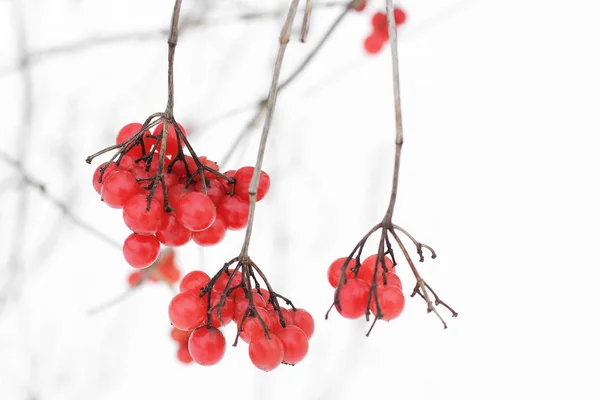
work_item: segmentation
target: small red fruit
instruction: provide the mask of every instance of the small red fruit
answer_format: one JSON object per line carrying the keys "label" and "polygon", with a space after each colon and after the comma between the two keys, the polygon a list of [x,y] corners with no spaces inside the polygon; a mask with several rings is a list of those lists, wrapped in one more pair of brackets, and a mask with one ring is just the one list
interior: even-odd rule
{"label": "small red fruit", "polygon": [[208,329],[207,327],[202,327],[193,331],[189,339],[188,348],[192,358],[196,362],[201,365],[208,366],[218,363],[224,356],[226,348],[226,342],[224,337],[220,330],[215,328]]}
{"label": "small red fruit", "polygon": [[181,281],[179,287],[180,292],[190,291],[199,296],[202,289],[209,283],[211,279],[208,274],[202,271],[196,270],[197,271],[192,271],[185,275]]}
{"label": "small red fruit", "polygon": [[220,214],[230,230],[240,230],[247,226],[249,214],[249,203],[242,200],[238,196],[234,195],[235,196],[226,196],[218,206],[218,213]]}
{"label": "small red fruit", "polygon": [[162,204],[153,197],[150,203],[150,210],[146,211],[148,204],[147,195],[139,194],[132,197],[123,207],[123,218],[126,226],[129,227],[132,231],[141,235],[154,235],[161,224],[165,215]]}
{"label": "small red fruit", "polygon": [[186,228],[193,232],[201,231],[210,227],[216,219],[216,209],[209,197],[201,193],[195,192],[190,192],[181,197],[179,204],[176,210],[176,216],[179,222]]}
{"label": "small red fruit", "polygon": [[350,319],[356,319],[365,314],[367,308],[367,304],[369,291],[369,286],[362,280],[352,278],[348,278],[346,284],[341,287],[339,295],[339,307],[336,303],[336,308],[343,317]]}
{"label": "small red fruit", "polygon": [[284,348],[280,339],[274,335],[270,335],[270,339],[264,336],[253,339],[249,346],[249,356],[253,364],[258,368],[264,371],[271,371],[280,365],[283,360],[284,354]]}
{"label": "small red fruit", "polygon": [[163,222],[158,230],[157,229],[156,235],[159,241],[166,246],[171,247],[176,247],[181,246],[189,242],[192,237],[192,232],[180,224],[175,215],[172,211],[171,213],[164,214]]}
{"label": "small red fruit", "polygon": [[110,208],[122,208],[130,198],[139,193],[140,189],[134,176],[134,175],[127,171],[118,170],[111,174],[104,182],[101,189],[101,198]]}
{"label": "small red fruit", "polygon": [[364,47],[365,51],[369,54],[375,54],[382,50],[384,43],[385,45],[386,38],[378,33],[374,32],[365,39],[364,43]]}
{"label": "small red fruit", "polygon": [[[255,168],[253,167],[243,167],[238,169],[234,176],[236,180],[235,187],[235,194],[239,196],[243,201],[250,202],[249,193],[249,189],[251,181]],[[270,189],[270,176],[265,172],[261,170],[260,174],[258,187],[256,193],[256,200],[259,201],[263,199]]]}
{"label": "small red fruit", "polygon": [[[343,266],[347,259],[347,257],[342,257],[334,261],[330,266],[328,270],[328,281],[332,287],[336,288],[339,282],[341,274],[341,270]],[[356,266],[356,259],[350,259],[347,266],[346,271],[346,277],[354,277],[354,273],[350,270]]]}
{"label": "small red fruit", "polygon": [[206,322],[207,314],[207,302],[205,297],[200,298],[192,292],[187,292],[179,293],[172,299],[169,305],[169,317],[172,325],[181,330],[192,330],[200,326]]}
{"label": "small red fruit", "polygon": [[125,259],[132,267],[141,269],[149,267],[158,258],[160,251],[160,244],[158,240],[155,236],[146,236],[133,233],[127,237],[123,245],[123,252]]}
{"label": "small red fruit", "polygon": [[293,324],[299,327],[304,332],[308,339],[312,337],[314,332],[315,326],[314,320],[311,314],[307,311],[303,309],[299,309],[291,312]]}
{"label": "small red fruit", "polygon": [[305,334],[299,327],[293,325],[282,329],[281,329],[274,334],[281,340],[284,350],[284,354],[283,361],[288,364],[294,365],[301,361],[307,355],[309,345],[307,336]]}

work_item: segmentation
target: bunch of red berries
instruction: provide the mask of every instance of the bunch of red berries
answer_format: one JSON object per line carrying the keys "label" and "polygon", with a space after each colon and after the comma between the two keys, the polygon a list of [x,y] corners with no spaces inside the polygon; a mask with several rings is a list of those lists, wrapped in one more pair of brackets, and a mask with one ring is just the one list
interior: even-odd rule
{"label": "bunch of red berries", "polygon": [[135,287],[142,284],[147,281],[154,283],[162,281],[170,285],[172,285],[179,281],[181,277],[181,272],[175,263],[175,254],[173,250],[167,248],[151,266],[143,270],[135,270],[128,275],[128,285],[131,287]]}
{"label": "bunch of red berries", "polygon": [[[160,251],[160,244],[171,247],[181,246],[192,240],[200,246],[212,246],[224,239],[227,229],[238,230],[247,226],[249,211],[249,196],[248,191],[254,168],[246,167],[220,174],[218,165],[204,157],[197,158],[183,154],[181,143],[178,144],[176,131],[171,124],[168,129],[164,165],[159,169],[159,154],[162,142],[153,145],[164,129],[161,122],[152,134],[148,130],[139,143],[126,148],[115,162],[99,165],[93,176],[94,187],[106,204],[113,208],[122,209],[124,222],[134,232],[124,241],[123,252],[126,260],[133,268],[146,268],[156,260]],[[131,123],[122,128],[117,136],[117,144],[123,143],[140,133],[143,127],[140,123]],[[270,187],[270,178],[265,172],[261,172],[257,194],[258,202],[267,194]],[[185,135],[185,129],[178,123],[178,127]],[[146,154],[147,149],[153,154]]]}
{"label": "bunch of red berries", "polygon": [[237,344],[238,338],[249,344],[249,355],[252,362],[259,370],[270,371],[283,363],[294,365],[301,361],[308,353],[308,342],[314,331],[314,321],[310,313],[302,309],[280,307],[273,292],[258,288],[249,289],[249,279],[242,279],[242,274],[234,269],[229,269],[211,278],[204,271],[193,271],[184,276],[180,284],[180,293],[173,298],[169,306],[169,318],[174,327],[189,334],[187,348],[192,360],[201,365],[207,366],[217,364],[224,356],[226,343],[225,338],[220,329],[233,321],[237,324],[237,335],[233,345]]}
{"label": "bunch of red berries", "polygon": [[[376,318],[389,321],[399,316],[404,309],[405,299],[402,290],[402,284],[395,272],[394,262],[386,256],[378,259],[378,254],[367,257],[361,264],[355,258],[340,258],[334,261],[328,269],[328,280],[332,287],[340,289],[336,291],[336,299],[334,303],[338,312],[344,317],[350,319],[356,319],[368,313],[369,308]],[[341,274],[345,266],[345,276],[342,280]]]}
{"label": "bunch of red berries", "polygon": [[[387,16],[385,12],[377,12],[372,17],[371,22],[373,29],[372,33],[364,40],[364,47],[367,53],[372,54],[378,53],[389,39],[389,33],[388,29]],[[394,16],[396,27],[405,23],[406,19],[406,13],[401,9],[397,7],[394,10]]]}

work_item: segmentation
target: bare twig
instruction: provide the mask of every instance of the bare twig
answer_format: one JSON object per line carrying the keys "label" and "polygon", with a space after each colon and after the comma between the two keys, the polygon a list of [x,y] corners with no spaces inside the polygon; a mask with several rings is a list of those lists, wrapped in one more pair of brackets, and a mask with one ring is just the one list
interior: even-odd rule
{"label": "bare twig", "polygon": [[[278,93],[282,91],[296,79],[306,68],[323,47],[326,42],[331,38],[333,33],[340,25],[351,9],[353,1],[345,3],[345,7],[316,45],[296,68],[277,88]],[[226,165],[235,151],[243,140],[246,135],[250,133],[260,120],[267,106],[268,99],[262,99],[255,104],[256,110],[240,132],[228,150],[226,154],[222,159],[222,165]],[[242,110],[244,110],[248,107],[239,107],[231,111],[225,113],[219,119],[236,114]]]}
{"label": "bare twig", "polygon": [[254,171],[248,191],[250,199],[250,208],[246,233],[240,256],[243,260],[248,257],[248,249],[252,232],[256,203],[256,196],[265,150],[275,108],[277,98],[279,78],[286,49],[290,39],[293,22],[295,18],[299,2],[299,0],[292,0],[290,6],[286,20],[280,34],[279,42],[280,42],[271,84],[267,101],[266,114]]}
{"label": "bare twig", "polygon": [[59,199],[48,192],[44,184],[27,174],[24,170],[21,163],[4,152],[5,151],[0,150],[0,159],[15,168],[18,172],[21,178],[25,184],[35,189],[45,198],[56,207],[65,215],[70,219],[72,223],[82,229],[113,247],[120,249],[122,245],[109,236],[99,231],[92,225],[84,221],[71,210],[69,204]]}

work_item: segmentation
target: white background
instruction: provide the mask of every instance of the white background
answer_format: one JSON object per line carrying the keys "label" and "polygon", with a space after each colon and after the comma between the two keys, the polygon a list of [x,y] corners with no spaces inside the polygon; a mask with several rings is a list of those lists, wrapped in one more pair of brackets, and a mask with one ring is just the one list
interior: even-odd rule
{"label": "white background", "polygon": [[[389,47],[373,58],[364,54],[361,43],[370,30],[370,13],[383,8],[384,1],[377,0],[362,14],[352,13],[300,78],[280,96],[264,167],[272,176],[272,190],[258,208],[251,254],[278,290],[317,316],[317,326],[308,357],[301,364],[262,374],[250,364],[245,343],[229,348],[223,361],[215,367],[183,366],[176,359],[165,309],[172,295],[167,286],[146,286],[118,306],[90,318],[86,311],[124,292],[128,268],[120,252],[77,227],[36,190],[19,190],[19,173],[0,161],[0,400],[176,399],[180,398],[323,399],[405,398],[410,399],[599,399],[598,257],[600,197],[598,193],[600,81],[598,5],[593,1],[403,0],[409,21],[400,31],[401,86],[406,135],[395,221],[438,251],[439,257],[419,266],[425,278],[460,315],[445,331],[420,299],[408,299],[404,314],[392,323],[380,323],[367,340],[367,322],[323,317],[334,295],[325,278],[329,262],[348,253],[362,235],[383,217],[390,191],[394,128]],[[119,127],[163,109],[166,99],[166,39],[160,32],[168,26],[173,1],[111,0],[0,0],[0,150],[20,159],[27,173],[45,183],[49,193],[68,202],[76,215],[121,242],[128,235],[118,212],[103,205],[90,185],[94,167],[84,163],[86,156],[111,143]],[[184,1],[183,16],[204,16],[211,23],[183,31],[176,57],[176,115],[192,134],[192,142],[198,152],[219,162],[253,110],[207,125],[214,117],[262,98],[268,89],[281,17],[242,22],[236,16],[244,12],[283,9],[287,1]],[[178,264],[187,271],[199,268],[213,272],[240,251],[242,232],[228,235],[223,245],[201,251],[192,243],[177,252]],[[307,54],[339,12],[339,8],[315,9],[308,43],[291,42],[282,75],[286,76]],[[256,130],[224,169],[253,164],[258,136]],[[85,39],[155,31],[154,36],[90,46]],[[62,53],[44,51],[82,41],[83,45]],[[399,273],[408,289],[414,284],[404,263]],[[25,51],[31,55],[29,66],[17,66]],[[225,332],[230,344],[235,334],[232,327]]]}

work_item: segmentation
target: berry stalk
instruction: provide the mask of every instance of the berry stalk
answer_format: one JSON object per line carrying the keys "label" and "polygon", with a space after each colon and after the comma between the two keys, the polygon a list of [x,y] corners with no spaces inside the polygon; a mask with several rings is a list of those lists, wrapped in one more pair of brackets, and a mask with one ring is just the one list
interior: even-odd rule
{"label": "berry stalk", "polygon": [[251,237],[257,197],[256,197],[263,160],[269,133],[275,108],[277,98],[279,78],[286,49],[290,39],[293,24],[298,8],[299,0],[292,0],[286,20],[280,34],[279,43],[280,43],[271,84],[267,100],[266,114],[254,171],[249,189],[250,205],[248,224],[244,241],[240,256],[241,260],[248,257],[248,249]]}

